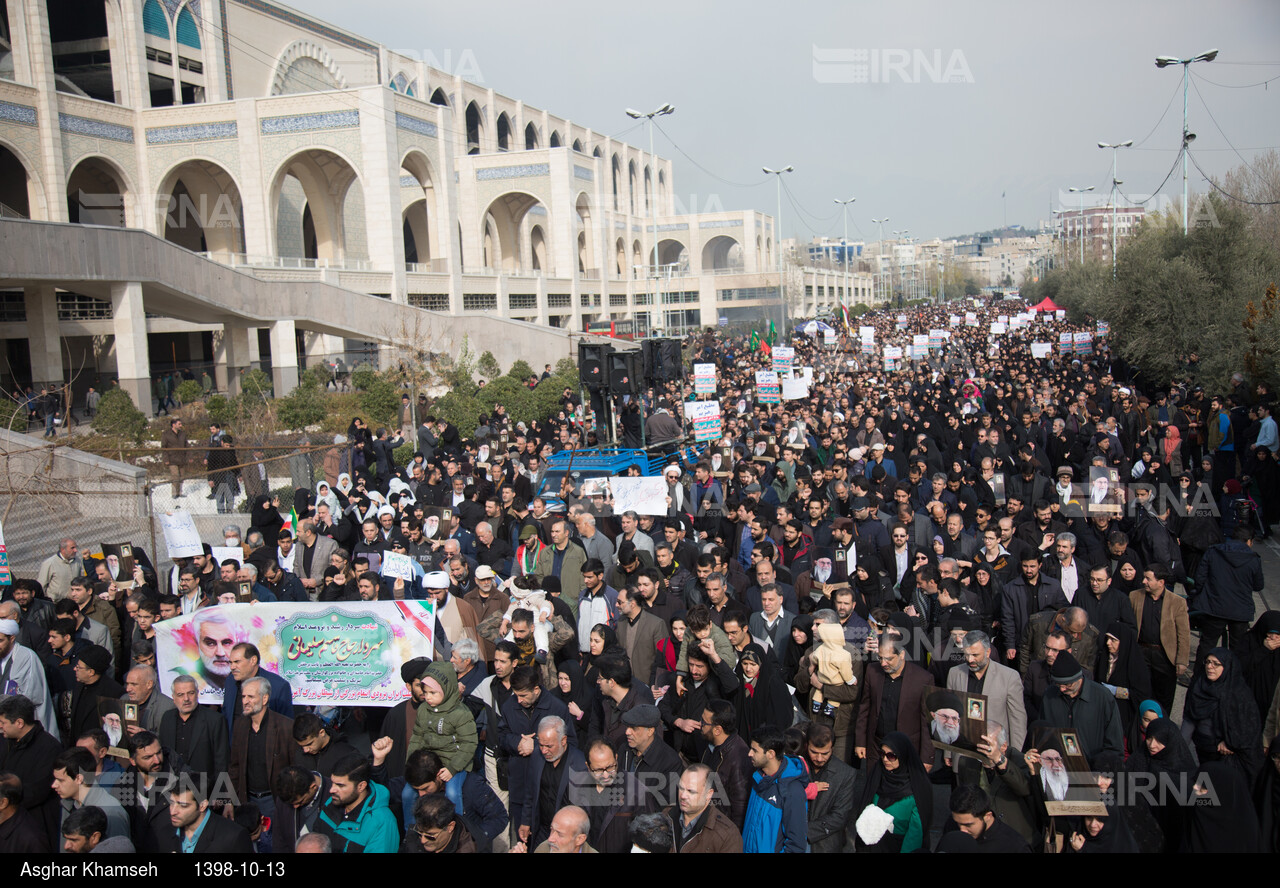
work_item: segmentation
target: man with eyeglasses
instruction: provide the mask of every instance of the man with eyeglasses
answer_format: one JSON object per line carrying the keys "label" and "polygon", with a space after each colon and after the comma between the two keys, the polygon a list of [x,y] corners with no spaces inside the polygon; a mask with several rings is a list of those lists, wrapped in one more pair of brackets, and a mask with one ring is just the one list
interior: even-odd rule
{"label": "man with eyeglasses", "polygon": [[[617,752],[613,744],[605,738],[598,738],[589,745],[587,753],[587,766],[591,781],[570,788],[570,797],[587,812],[590,820],[588,841],[599,853],[623,853],[631,847],[629,829],[632,821],[641,814],[653,813],[657,810],[652,797],[637,775],[620,768]],[[662,794],[666,795],[669,791],[662,786]]]}
{"label": "man with eyeglasses", "polygon": [[875,758],[878,754],[884,737],[895,730],[907,735],[920,753],[927,771],[933,766],[934,750],[929,735],[931,719],[927,704],[927,696],[935,686],[932,675],[920,666],[907,661],[905,640],[884,635],[878,648],[878,662],[869,664],[864,672],[865,686],[859,702],[855,734],[855,753],[859,759]]}
{"label": "man with eyeglasses", "polygon": [[523,787],[523,800],[519,808],[514,808],[512,822],[519,840],[512,847],[512,853],[527,853],[530,848],[535,848],[549,837],[551,824],[556,813],[568,799],[571,786],[584,786],[589,782],[584,773],[588,771],[586,758],[578,748],[570,744],[564,719],[559,716],[546,716],[538,723],[535,748],[530,758],[529,776]]}
{"label": "man with eyeglasses", "polygon": [[1090,625],[1106,628],[1118,621],[1137,629],[1133,609],[1127,595],[1112,586],[1111,569],[1104,563],[1089,569],[1088,593],[1078,594],[1075,603],[1087,613]]}

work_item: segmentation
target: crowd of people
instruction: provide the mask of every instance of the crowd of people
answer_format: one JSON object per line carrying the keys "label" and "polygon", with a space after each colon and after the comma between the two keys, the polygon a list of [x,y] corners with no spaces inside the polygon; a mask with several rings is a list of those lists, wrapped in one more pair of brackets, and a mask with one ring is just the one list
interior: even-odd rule
{"label": "crowd of people", "polygon": [[[1280,837],[1280,611],[1254,607],[1265,581],[1256,547],[1280,519],[1275,398],[1264,382],[1205,389],[1192,354],[1178,379],[1153,381],[1111,354],[1105,334],[1060,351],[1059,334],[1100,331],[1050,314],[1027,319],[1019,302],[871,312],[830,344],[795,335],[795,367],[813,368],[807,387],[768,404],[755,372],[773,368],[774,354],[744,337],[691,335],[685,354],[717,367],[717,392],[695,396],[688,377],[660,385],[617,411],[618,429],[600,426],[577,392],[565,390],[557,416],[525,425],[496,405],[468,435],[419,404],[417,428],[371,429],[358,418],[325,456],[323,481],[283,505],[264,491],[253,498],[248,527],[231,525],[200,554],[158,570],[139,548],[131,577],[66,540],[36,571],[17,571],[0,610],[0,851],[539,853],[1275,851]],[[402,664],[407,699],[392,708],[317,712],[294,706],[289,682],[263,668],[255,645],[210,643],[209,661],[224,679],[222,708],[199,705],[197,677],[180,676],[163,688],[156,665],[156,625],[236,601],[245,582],[254,601],[298,604],[429,598],[437,620],[435,655]],[[718,400],[723,434],[696,452],[668,445],[663,514],[615,513],[609,488],[566,473],[545,484],[552,455],[646,430],[650,442],[678,439],[689,400]],[[382,575],[388,552],[412,558],[413,580]],[[127,725],[100,718],[102,699],[137,706]],[[207,462],[213,496],[218,449],[234,444],[220,431]],[[410,464],[397,468],[392,452],[408,439],[418,448]],[[175,418],[165,452],[189,446]],[[915,350],[913,337],[941,330],[929,349]],[[885,348],[905,349],[886,370]]]}

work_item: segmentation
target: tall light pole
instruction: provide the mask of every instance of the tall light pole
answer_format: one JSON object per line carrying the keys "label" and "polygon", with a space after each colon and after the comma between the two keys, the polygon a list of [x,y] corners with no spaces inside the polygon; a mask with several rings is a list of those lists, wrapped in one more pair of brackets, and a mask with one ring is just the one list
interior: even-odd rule
{"label": "tall light pole", "polygon": [[1182,152],[1184,187],[1183,191],[1183,223],[1184,237],[1188,232],[1188,159],[1187,155],[1189,144],[1197,137],[1188,131],[1188,101],[1189,65],[1196,62],[1209,62],[1216,58],[1218,52],[1216,48],[1189,58],[1181,58],[1174,56],[1160,56],[1155,59],[1156,67],[1163,68],[1176,64],[1183,66],[1183,90],[1184,96],[1182,138],[1181,148]]}
{"label": "tall light pole", "polygon": [[842,209],[844,216],[844,236],[842,242],[843,274],[843,285],[844,297],[847,301],[849,292],[847,232],[848,225],[847,210],[848,204],[852,203],[856,201],[856,197],[852,197],[846,200],[834,199],[835,203],[842,205]]}
{"label": "tall light pole", "polygon": [[[884,273],[883,266],[883,224],[889,220],[888,216],[880,219],[873,218],[871,221],[879,226],[879,251],[877,266],[877,276],[883,284]],[[886,303],[888,300],[888,294],[886,290]]]}
{"label": "tall light pole", "polygon": [[[649,204],[652,229],[652,266],[656,292],[657,288],[658,260],[658,234],[656,222],[658,164],[654,154],[653,139],[653,119],[658,116],[663,116],[673,113],[675,109],[669,102],[659,108],[647,114],[630,109],[625,110],[626,115],[634,119],[647,119],[650,161],[653,167],[653,172],[651,180],[651,192],[649,196]],[[655,302],[660,301],[655,297]],[[655,308],[660,312],[661,308]]]}
{"label": "tall light pole", "polygon": [[[904,302],[906,298],[905,264],[900,259],[900,253],[898,265],[899,269],[899,282],[902,287],[902,292],[899,299]],[[894,230],[892,233],[895,239],[895,252],[897,252],[898,240],[901,238],[905,238],[910,229],[903,229],[901,230]]]}
{"label": "tall light pole", "polygon": [[1084,240],[1085,236],[1084,219],[1084,194],[1093,191],[1096,186],[1089,186],[1084,188],[1074,187],[1069,187],[1069,193],[1080,193],[1080,224],[1081,228],[1080,239],[1080,260],[1083,265],[1084,261]]}
{"label": "tall light pole", "polygon": [[1131,147],[1134,141],[1130,139],[1120,143],[1106,143],[1101,141],[1097,143],[1099,148],[1113,150],[1112,187],[1112,201],[1111,254],[1113,269],[1113,281],[1116,276],[1116,257],[1117,241],[1116,226],[1117,222],[1118,186],[1123,182],[1117,178],[1117,161],[1118,149]]}
{"label": "tall light pole", "polygon": [[781,169],[762,168],[764,173],[775,175],[777,183],[777,215],[775,219],[774,244],[777,257],[777,269],[779,276],[778,282],[780,302],[781,335],[786,336],[786,325],[787,309],[781,245],[781,223],[782,215],[781,192],[781,175],[794,171],[793,165],[789,165]]}

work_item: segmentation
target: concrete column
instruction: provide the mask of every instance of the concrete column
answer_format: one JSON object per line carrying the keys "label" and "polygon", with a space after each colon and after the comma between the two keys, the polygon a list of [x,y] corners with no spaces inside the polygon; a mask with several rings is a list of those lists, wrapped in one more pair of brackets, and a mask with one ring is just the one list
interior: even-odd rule
{"label": "concrete column", "polygon": [[272,372],[274,393],[277,398],[287,395],[297,387],[299,375],[297,360],[295,325],[293,319],[280,319],[270,326],[270,339],[272,358]]}
{"label": "concrete column", "polygon": [[240,374],[249,366],[249,327],[225,324],[220,336],[215,335],[215,378],[219,392],[230,395],[238,395],[240,391]]}
{"label": "concrete column", "polygon": [[129,394],[138,408],[149,418],[153,415],[149,352],[142,285],[136,281],[111,285],[111,296],[116,363],[120,388]]}
{"label": "concrete column", "polygon": [[33,388],[60,386],[64,380],[62,352],[58,319],[55,287],[49,286],[28,286],[24,290],[28,334],[31,354],[31,375]]}
{"label": "concrete column", "polygon": [[258,369],[261,369],[261,362],[260,341],[257,328],[249,327],[246,332],[248,347],[248,366]]}

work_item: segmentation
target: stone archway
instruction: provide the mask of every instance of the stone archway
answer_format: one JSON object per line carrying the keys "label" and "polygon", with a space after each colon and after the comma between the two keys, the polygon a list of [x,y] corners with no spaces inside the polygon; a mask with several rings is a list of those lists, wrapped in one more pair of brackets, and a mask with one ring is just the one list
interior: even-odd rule
{"label": "stone archway", "polygon": [[106,225],[125,228],[133,218],[132,205],[134,193],[125,174],[113,161],[96,154],[80,159],[67,179],[68,220],[74,223]]}
{"label": "stone archway", "polygon": [[157,204],[157,229],[168,240],[193,251],[227,255],[244,252],[243,208],[240,189],[229,172],[221,166],[209,160],[195,159],[181,162],[162,177],[158,193],[161,199]]}
{"label": "stone archway", "polygon": [[[363,193],[358,174],[350,161],[330,149],[313,148],[299,151],[280,165],[272,179],[270,203],[274,213],[275,250],[278,257],[295,256],[319,261],[323,264],[341,265],[349,258],[362,258],[365,223],[363,208]],[[314,231],[314,249],[310,249],[304,236],[305,217],[309,214]]]}

